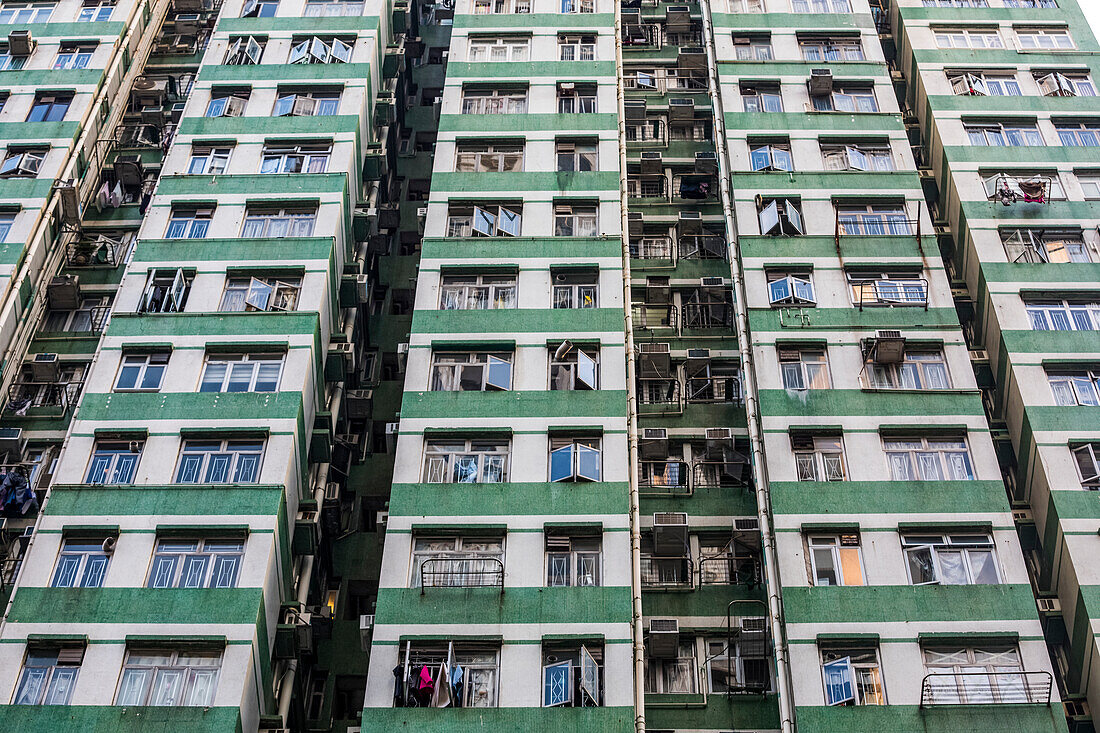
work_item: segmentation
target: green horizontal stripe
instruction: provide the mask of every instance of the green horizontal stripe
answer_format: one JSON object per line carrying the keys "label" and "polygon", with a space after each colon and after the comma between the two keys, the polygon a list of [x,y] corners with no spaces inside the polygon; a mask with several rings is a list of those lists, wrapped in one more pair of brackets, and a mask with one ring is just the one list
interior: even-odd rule
{"label": "green horizontal stripe", "polygon": [[302,410],[303,396],[301,392],[287,391],[274,393],[88,393],[84,395],[76,419],[83,420],[212,420],[296,419]]}
{"label": "green horizontal stripe", "polygon": [[[625,514],[629,508],[629,495],[627,482],[570,483],[566,482],[509,482],[494,484],[442,484],[394,483],[391,490],[389,509],[390,516],[438,516],[457,517],[470,515],[475,506],[477,516],[505,516],[542,515],[561,516],[595,514]],[[523,478],[535,478],[526,474]]]}
{"label": "green horizontal stripe", "polygon": [[277,515],[283,501],[284,487],[276,485],[223,486],[157,485],[96,486],[55,484],[51,486],[50,500],[45,511],[50,516],[122,516],[193,515],[200,512],[199,507],[219,516],[236,516]]}
{"label": "green horizontal stripe", "polygon": [[158,196],[201,196],[216,199],[234,194],[251,195],[277,194],[292,197],[318,193],[342,193],[346,191],[347,177],[344,173],[316,173],[307,175],[290,174],[244,175],[173,175],[160,177],[157,190]]}
{"label": "green horizontal stripe", "polygon": [[625,418],[627,410],[626,392],[618,390],[579,391],[575,390],[563,391],[537,390],[538,391],[459,392],[404,392],[400,413],[403,419],[434,419],[445,420],[452,416],[530,418],[546,417],[564,419],[563,425],[568,426],[568,418],[594,417]]}
{"label": "green horizontal stripe", "polygon": [[974,621],[1016,621],[1037,619],[1037,612],[1030,586],[1026,584],[1003,584],[999,585],[941,585],[925,586],[891,585],[845,587],[783,587],[782,593],[787,623],[815,624],[826,623],[843,623],[864,624],[919,621],[935,622]]}
{"label": "green horizontal stripe", "polygon": [[628,624],[631,617],[630,587],[509,587],[502,595],[497,588],[429,588],[422,594],[420,588],[379,588],[377,600],[376,624],[411,626],[426,624],[471,625],[475,624],[560,623],[595,624],[619,623]]}
{"label": "green horizontal stripe", "polygon": [[[1004,733],[1008,731],[1026,731],[1030,733],[1066,733],[1066,721],[1061,706],[1005,704],[983,705],[941,705],[922,707],[915,705],[890,704],[885,706],[797,706],[795,716],[799,733],[833,733],[840,731],[847,733],[929,733],[933,731],[977,733]],[[900,684],[886,667],[884,681],[887,692],[887,701],[891,702],[890,691]]]}
{"label": "green horizontal stripe", "polygon": [[[508,731],[533,731],[546,730],[549,724],[556,733],[630,733],[635,730],[633,707],[578,707],[550,709],[539,707],[448,708],[442,717],[438,708],[389,708],[367,707],[362,710],[362,731],[445,731],[449,733],[483,733],[487,730]],[[539,684],[539,678],[535,676],[530,684]]]}
{"label": "green horizontal stripe", "polygon": [[773,511],[778,515],[810,515],[840,518],[861,514],[917,514],[1004,513],[1010,511],[1003,483],[998,480],[929,482],[918,481],[800,482],[770,482]]}
{"label": "green horizontal stripe", "polygon": [[98,588],[46,588],[22,586],[15,592],[8,618],[8,623],[63,624],[236,624],[255,625],[263,605],[263,588],[207,589],[159,589],[124,587]]}
{"label": "green horizontal stripe", "polygon": [[[239,707],[155,707],[137,706],[127,707],[96,705],[48,706],[0,705],[0,729],[8,731],[68,731],[83,733],[117,733],[122,730],[131,733],[160,733],[164,731],[202,731],[206,733],[242,733],[241,712]],[[99,698],[113,694],[113,681]]]}
{"label": "green horizontal stripe", "polygon": [[464,173],[436,172],[432,178],[432,200],[439,200],[444,194],[460,192],[497,191],[517,192],[522,191],[541,191],[566,193],[577,192],[614,192],[617,196],[619,189],[619,173],[612,171],[598,172],[526,172],[502,173]]}
{"label": "green horizontal stripe", "polygon": [[228,335],[251,336],[269,336],[274,332],[282,334],[315,334],[318,330],[318,313],[308,311],[288,313],[219,313],[135,314],[117,313],[112,315],[106,334],[111,337],[160,336],[219,336]]}
{"label": "green horizontal stripe", "polygon": [[763,417],[786,416],[885,416],[894,417],[912,415],[924,417],[936,415],[961,415],[984,416],[984,411],[979,394],[961,394],[957,392],[938,393],[934,391],[893,393],[889,392],[868,392],[846,389],[829,389],[825,390],[811,390],[795,393],[785,390],[760,390],[760,409]]}
{"label": "green horizontal stripe", "polygon": [[246,263],[283,259],[304,263],[311,260],[329,262],[333,256],[334,239],[325,237],[303,238],[274,238],[197,240],[169,240],[141,239],[133,255],[133,262],[172,262],[183,263],[195,261],[228,261],[234,263]]}
{"label": "green horizontal stripe", "polygon": [[527,332],[622,332],[625,316],[621,309],[601,308],[580,310],[568,309],[511,309],[430,311],[426,310],[415,310],[411,329],[413,333],[450,333],[454,334],[480,332],[492,333]]}

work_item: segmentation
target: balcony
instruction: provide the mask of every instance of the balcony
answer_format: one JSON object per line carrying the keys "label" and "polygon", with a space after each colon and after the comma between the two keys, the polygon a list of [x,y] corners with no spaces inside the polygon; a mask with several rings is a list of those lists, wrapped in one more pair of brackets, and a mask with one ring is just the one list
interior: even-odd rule
{"label": "balcony", "polygon": [[706,557],[702,557],[699,562],[698,582],[701,586],[708,585],[728,586],[733,585],[746,585],[752,588],[762,583],[762,567],[760,557],[756,555],[741,555],[725,554]]}
{"label": "balcony", "polygon": [[699,235],[684,235],[679,238],[678,245],[679,258],[686,259],[725,260],[727,248],[725,238],[719,235],[707,234]]}
{"label": "balcony", "polygon": [[648,496],[687,496],[692,493],[689,467],[686,462],[675,460],[642,460],[640,464],[639,486],[642,493]]}
{"label": "balcony", "polygon": [[679,332],[679,312],[675,305],[668,304],[634,304],[632,308],[633,324],[635,329],[668,331]]}
{"label": "balcony", "polygon": [[692,467],[692,488],[729,488],[747,486],[744,475],[747,464],[745,460],[730,459],[732,460],[719,461],[707,460],[694,463]]}
{"label": "balcony", "polygon": [[1052,694],[1052,675],[1045,671],[1022,671],[971,672],[936,672],[925,675],[921,687],[921,708],[950,705],[1033,704],[1050,705]]}
{"label": "balcony", "polygon": [[659,460],[640,460],[639,489],[645,497],[691,496],[697,489],[745,488],[752,483],[746,479],[747,459],[736,454],[724,460],[701,460],[691,464],[674,458]]}
{"label": "balcony", "polygon": [[29,414],[56,415],[68,414],[69,410],[75,406],[84,382],[47,382],[17,381],[12,384],[9,390],[9,399],[3,410],[7,415],[25,416]]}
{"label": "balcony", "polygon": [[687,404],[729,404],[738,405],[743,404],[743,396],[740,377],[735,376],[727,376],[723,377],[690,377],[685,380],[686,386],[685,396]]}
{"label": "balcony", "polygon": [[648,415],[663,414],[682,414],[684,404],[680,381],[672,379],[639,378],[637,394],[640,406],[639,410],[640,414]]}
{"label": "balcony", "polygon": [[631,257],[635,259],[673,261],[673,247],[672,238],[667,236],[645,236],[632,239],[630,249]]}
{"label": "balcony", "polygon": [[641,556],[641,579],[643,588],[652,590],[656,589],[677,590],[692,590],[694,586],[694,566],[692,560],[688,557]]}
{"label": "balcony", "polygon": [[710,299],[693,302],[684,302],[681,306],[683,314],[682,327],[686,329],[700,329],[731,328],[734,320],[734,311],[732,303],[725,300]]}
{"label": "balcony", "polygon": [[483,557],[479,558],[431,558],[424,560],[420,568],[420,586],[422,596],[427,588],[498,588],[500,593],[504,593],[503,578],[504,574],[502,561],[497,558]]}

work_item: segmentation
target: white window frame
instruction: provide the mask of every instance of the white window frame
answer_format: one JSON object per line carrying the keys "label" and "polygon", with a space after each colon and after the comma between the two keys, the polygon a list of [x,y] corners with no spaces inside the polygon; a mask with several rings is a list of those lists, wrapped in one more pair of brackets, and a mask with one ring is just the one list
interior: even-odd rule
{"label": "white window frame", "polygon": [[[285,355],[272,353],[245,353],[241,354],[209,353],[205,359],[196,391],[203,393],[217,394],[231,392],[228,388],[232,385],[243,384],[242,380],[231,379],[235,375],[248,375],[247,388],[234,390],[232,392],[250,393],[261,391],[265,393],[278,393],[285,361]],[[272,389],[256,390],[258,381],[266,384],[273,381]],[[216,372],[224,367],[220,381],[215,382]],[[278,369],[273,379],[271,374],[274,370],[271,365],[277,365]],[[203,389],[204,386],[217,386],[217,389]],[[246,365],[247,368],[234,368],[238,365]],[[264,380],[260,379],[260,373],[264,371]]]}
{"label": "white window frame", "polygon": [[[909,583],[913,585],[962,585],[999,584],[1003,582],[1003,575],[1000,569],[993,536],[989,532],[955,531],[940,532],[902,532],[901,539]],[[945,583],[944,559],[948,556],[955,556],[959,559],[954,568],[965,575],[961,582]],[[977,573],[981,570],[974,559],[977,554],[986,555],[994,573],[994,579],[983,583],[977,580]],[[931,575],[927,578],[915,575],[919,568]]]}
{"label": "white window frame", "polygon": [[[548,481],[554,483],[558,482],[601,481],[602,471],[602,439],[598,437],[564,437],[550,436],[548,452]],[[568,472],[555,475],[555,461],[559,461],[564,457],[569,463]]]}
{"label": "white window frame", "polygon": [[[781,381],[784,389],[798,391],[817,389],[827,389],[831,388],[827,349],[823,347],[810,349],[805,348],[787,349],[782,348],[778,350]],[[798,380],[798,387],[788,378],[796,376]]]}
{"label": "white window frame", "polygon": [[553,212],[554,220],[554,237],[595,237],[599,235],[598,217],[599,211],[599,202],[578,202],[576,203],[555,203]]}
{"label": "white window frame", "polygon": [[[895,364],[880,364],[868,359],[864,366],[868,386],[873,389],[934,391],[952,389],[952,383],[949,365],[942,350],[906,349],[903,362]],[[937,369],[942,377],[943,386],[928,386],[938,382],[936,375]]]}
{"label": "white window frame", "polygon": [[[1013,28],[1018,50],[1023,52],[1034,51],[1044,52],[1073,50],[1077,48],[1068,29],[1062,28],[1057,29],[1051,28],[1033,28],[1023,29]],[[1051,39],[1048,45],[1044,45],[1043,39]]]}
{"label": "white window frame", "polygon": [[1009,261],[1017,263],[1039,264],[1044,263],[1083,263],[1092,262],[1092,248],[1081,232],[1054,229],[1050,230],[1022,228],[1000,230],[1002,242]]}
{"label": "white window frame", "polygon": [[463,206],[452,206],[448,214],[446,237],[512,237],[521,235],[522,227],[522,205],[503,204],[505,205]]}
{"label": "white window frame", "polygon": [[227,276],[218,309],[219,312],[292,311],[296,310],[300,296],[302,284],[302,277],[297,275],[277,276],[262,276],[243,275],[239,276]]}
{"label": "white window frame", "polygon": [[473,5],[473,15],[499,14],[531,14],[531,0],[474,0]]}
{"label": "white window frame", "polygon": [[230,65],[258,65],[263,55],[267,40],[250,36],[231,38],[223,64]]}
{"label": "white window frame", "polygon": [[[145,587],[162,589],[175,588],[236,588],[245,551],[245,541],[226,538],[161,538],[156,541]],[[216,581],[214,572],[221,557],[235,560],[231,578],[222,578]],[[202,560],[202,578],[185,578],[185,568],[189,568],[188,561]],[[175,558],[168,577],[156,575],[159,558]]]}
{"label": "white window frame", "polygon": [[[1089,331],[1100,330],[1100,302],[1063,301],[1052,302],[1033,302],[1024,304],[1033,330],[1072,331]],[[1040,317],[1043,327],[1037,328]],[[1055,314],[1061,317],[1056,320]],[[1068,326],[1063,328],[1058,326]]]}
{"label": "white window frame", "polygon": [[517,276],[513,274],[459,275],[443,274],[440,283],[440,310],[487,310],[516,308],[518,299]]}
{"label": "white window frame", "polygon": [[[602,540],[601,535],[547,535],[545,539],[545,587],[601,587],[603,571]],[[555,562],[564,564],[563,573],[552,573],[552,566]],[[582,572],[582,566],[587,569]]]}
{"label": "white window frame", "polygon": [[288,206],[280,209],[251,208],[246,211],[240,234],[240,238],[265,238],[312,237],[318,213],[316,208]]}
{"label": "white window frame", "polygon": [[[128,649],[115,697],[114,705],[133,707],[145,705],[176,707],[182,706],[209,707],[214,704],[222,660],[222,652],[172,651],[165,649],[158,654],[152,650],[140,650]],[[158,687],[162,691],[175,688],[178,697],[162,697],[157,694]],[[160,656],[164,663],[150,663],[154,656]],[[214,660],[212,664],[196,664],[195,660]],[[132,660],[136,657],[144,661],[140,665]],[[172,678],[183,677],[173,685]],[[199,680],[204,681],[200,687]]]}
{"label": "white window frame", "polygon": [[317,64],[350,63],[353,50],[353,45],[337,37],[326,38],[313,36],[306,38],[292,40],[287,64]]}
{"label": "white window frame", "polygon": [[[858,706],[869,705],[887,705],[886,694],[877,646],[859,646],[854,646],[821,648],[822,678],[825,689],[825,701],[827,706],[850,704]],[[830,697],[830,670],[842,672],[841,677],[847,676],[846,682],[851,688],[852,695],[848,697]],[[859,658],[852,660],[858,654]]]}
{"label": "white window frame", "polygon": [[462,141],[456,144],[455,171],[469,173],[520,172],[524,170],[525,148],[523,141],[511,143],[476,141]]}
{"label": "white window frame", "polygon": [[1070,370],[1060,369],[1055,372],[1048,372],[1047,376],[1055,404],[1061,406],[1100,406],[1100,368],[1083,368]]}
{"label": "white window frame", "polygon": [[[789,143],[760,143],[749,145],[750,152],[749,156],[750,168],[753,172],[764,172],[775,171],[794,172],[793,154]],[[765,164],[758,166],[757,162]]]}
{"label": "white window frame", "polygon": [[232,146],[193,145],[188,170],[188,175],[217,175],[224,174],[228,167],[233,150]]}
{"label": "white window frame", "polygon": [[[840,534],[807,534],[806,544],[810,569],[810,585],[820,587],[832,585],[839,586],[862,586],[867,584],[867,576],[863,558],[861,537],[858,532]],[[845,564],[845,556],[854,551],[855,567],[859,574],[859,578],[849,577],[845,571],[853,566]],[[831,570],[836,583],[821,582],[824,574]],[[830,566],[823,565],[826,555]]]}
{"label": "white window frame", "polygon": [[526,114],[528,107],[528,89],[505,88],[489,89],[478,87],[468,87],[463,89],[460,105],[461,114],[491,115],[510,114]]}
{"label": "white window frame", "polygon": [[332,143],[308,143],[296,144],[290,142],[265,144],[262,152],[259,173],[263,174],[290,173],[299,173],[310,174],[327,172],[332,150]]}
{"label": "white window frame", "polygon": [[97,43],[91,42],[73,43],[62,44],[59,48],[51,68],[55,70],[66,69],[87,69],[97,48]]}
{"label": "white window frame", "polygon": [[423,473],[422,478],[424,483],[455,483],[457,482],[443,480],[455,477],[459,461],[474,461],[465,465],[474,468],[474,481],[461,481],[456,483],[502,483],[510,481],[509,472],[511,445],[508,440],[480,439],[434,439],[425,441]]}
{"label": "white window frame", "polygon": [[[173,485],[209,484],[214,485],[255,484],[259,483],[265,449],[265,441],[261,439],[208,439],[196,438],[182,441],[180,451],[173,474]],[[211,476],[212,471],[224,472],[224,480],[214,480]],[[215,459],[221,462],[215,465]]]}
{"label": "white window frame", "polygon": [[341,94],[337,92],[317,91],[315,92],[281,92],[277,93],[276,101],[272,109],[271,117],[324,116],[333,116],[338,114]]}
{"label": "white window frame", "polygon": [[203,115],[208,118],[227,117],[238,117],[243,116],[247,105],[248,97],[232,92],[220,92],[214,91]]}
{"label": "white window frame", "polygon": [[0,178],[36,178],[49,152],[49,148],[36,147],[32,148],[22,147],[9,147],[6,152],[4,158],[0,163]]}
{"label": "white window frame", "polygon": [[1079,478],[1083,487],[1089,489],[1100,489],[1100,442],[1070,443],[1070,450],[1077,467]]}
{"label": "white window frame", "polygon": [[846,61],[865,61],[866,57],[860,37],[835,37],[833,38],[804,38],[799,40],[799,44],[802,60],[814,62],[827,63]]}
{"label": "white window frame", "polygon": [[1004,39],[997,28],[976,29],[972,28],[932,28],[937,48],[942,49],[1005,49]]}
{"label": "white window frame", "polygon": [[[460,392],[458,391],[504,391],[511,390],[513,385],[514,352],[467,352],[445,350],[433,352],[429,382],[429,391]],[[472,384],[471,377],[466,376],[468,372],[472,375],[479,372],[477,389],[466,389],[463,384]]]}
{"label": "white window frame", "polygon": [[812,273],[804,272],[797,273],[774,271],[767,273],[767,282],[770,305],[775,306],[806,305],[817,305],[816,294],[812,278]]}
{"label": "white window frame", "polygon": [[363,15],[364,3],[360,0],[306,0],[303,17],[326,17],[359,16]]}
{"label": "white window frame", "polygon": [[549,382],[549,390],[556,391],[595,390],[599,389],[599,348],[595,345],[575,346],[560,358],[555,358],[556,345],[550,349]]}
{"label": "white window frame", "polygon": [[[170,358],[171,352],[164,351],[160,352],[137,354],[127,354],[123,352],[115,382],[114,391],[119,392],[157,392],[162,387]],[[133,387],[120,387],[124,372],[137,368]],[[155,374],[155,385],[146,385],[146,380],[152,377]]]}
{"label": "white window frame", "polygon": [[530,37],[518,36],[489,36],[471,35],[469,39],[467,61],[472,62],[497,63],[504,62],[525,62],[530,60],[530,51],[531,41]]}
{"label": "white window frame", "polygon": [[597,61],[597,37],[593,35],[558,35],[559,61]]}
{"label": "white window frame", "polygon": [[792,448],[795,468],[795,480],[805,482],[840,482],[848,480],[843,437],[838,435],[823,435],[819,436],[809,436],[813,442],[813,448]]}
{"label": "white window frame", "polygon": [[[883,449],[886,456],[888,471],[892,481],[952,481],[977,480],[973,459],[965,437],[913,437],[883,438]],[[953,455],[963,456],[965,472],[969,475],[955,476],[949,458]],[[931,464],[921,464],[922,457],[934,462],[937,475],[927,475],[926,470],[932,468]],[[905,475],[899,475],[895,468],[901,468],[900,464],[895,463],[895,458],[905,460]]]}

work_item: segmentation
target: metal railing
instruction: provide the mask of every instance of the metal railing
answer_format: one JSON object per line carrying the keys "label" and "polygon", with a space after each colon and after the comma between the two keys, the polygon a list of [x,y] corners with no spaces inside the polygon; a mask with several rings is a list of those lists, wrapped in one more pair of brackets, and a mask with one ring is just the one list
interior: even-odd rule
{"label": "metal railing", "polygon": [[634,324],[635,328],[652,330],[663,329],[678,331],[679,325],[679,313],[677,307],[671,304],[634,304],[632,307]]}
{"label": "metal railing", "polygon": [[871,213],[854,213],[842,211],[838,208],[834,208],[834,242],[838,252],[841,250],[841,236],[914,236],[919,250],[921,243],[921,214],[923,207],[923,201],[918,201],[915,219],[887,212]]}
{"label": "metal railing", "polygon": [[637,396],[641,406],[640,411],[649,414],[681,413],[683,409],[683,399],[680,381],[672,379],[638,378]]}
{"label": "metal railing", "polygon": [[421,594],[428,588],[470,588],[497,587],[502,595],[504,591],[503,580],[504,576],[503,563],[499,558],[431,558],[424,560],[420,568],[420,578]]}
{"label": "metal railing", "polygon": [[730,461],[701,461],[693,463],[692,472],[692,486],[699,488],[720,488],[741,487],[747,485],[743,478],[746,462],[732,460]]}
{"label": "metal railing", "polygon": [[726,554],[701,558],[699,562],[699,572],[698,576],[700,585],[745,585],[751,588],[759,585],[762,581],[761,561],[759,556],[738,556]]}
{"label": "metal railing", "polygon": [[640,474],[638,483],[641,490],[646,494],[662,496],[686,496],[692,493],[690,478],[690,470],[687,462],[676,460],[641,460],[639,464]]}
{"label": "metal railing", "polygon": [[1051,705],[1053,675],[1046,671],[1022,671],[961,672],[933,672],[924,676],[921,687],[921,707],[949,705],[1028,704]]}
{"label": "metal railing", "polygon": [[733,326],[734,310],[732,303],[725,301],[716,300],[700,302],[685,302],[680,305],[683,315],[682,327],[694,329],[711,328],[728,328]]}
{"label": "metal railing", "polygon": [[887,305],[922,306],[927,310],[929,289],[927,280],[923,278],[906,281],[871,280],[852,283],[852,287],[858,291],[858,305],[861,312],[865,305]]}
{"label": "metal railing", "polygon": [[693,563],[689,557],[657,556],[643,556],[641,558],[641,575],[643,587],[653,589],[659,588],[674,589],[692,589],[694,585],[694,570]]}
{"label": "metal railing", "polygon": [[632,176],[628,177],[627,187],[629,198],[644,198],[668,200],[668,193],[667,178],[662,174],[649,174],[651,175]]}
{"label": "metal railing", "polygon": [[83,381],[53,382],[15,381],[9,389],[8,401],[3,408],[3,412],[24,415],[30,408],[54,408],[61,413],[67,413],[70,408],[75,407],[78,397],[83,386]]}
{"label": "metal railing", "polygon": [[684,259],[700,259],[725,260],[727,251],[725,239],[719,235],[703,234],[705,235],[683,235],[679,237],[678,244],[679,256]]}
{"label": "metal railing", "polygon": [[72,242],[69,247],[67,263],[71,266],[76,267],[99,266],[115,266],[119,264],[121,254],[124,248],[124,243],[104,238],[96,240],[77,240]]}
{"label": "metal railing", "polygon": [[686,379],[685,401],[689,404],[743,404],[743,396],[740,378],[735,376],[725,377],[691,377]]}
{"label": "metal railing", "polygon": [[630,246],[631,257],[637,259],[654,259],[673,260],[673,247],[671,237],[663,236],[646,236],[632,239]]}

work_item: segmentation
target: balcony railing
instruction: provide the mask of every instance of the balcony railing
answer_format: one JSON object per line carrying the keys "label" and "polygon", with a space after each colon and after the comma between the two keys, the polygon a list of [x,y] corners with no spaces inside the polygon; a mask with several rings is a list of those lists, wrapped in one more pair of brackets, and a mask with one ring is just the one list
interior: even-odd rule
{"label": "balcony railing", "polygon": [[53,408],[45,410],[64,414],[74,407],[83,386],[83,382],[45,382],[17,381],[12,384],[9,390],[9,398],[3,412],[23,415],[33,408]]}
{"label": "balcony railing", "polygon": [[921,694],[921,707],[949,705],[1030,704],[1050,705],[1052,694],[1052,675],[1045,671],[1020,671],[972,672],[938,672],[927,674],[922,681]]}
{"label": "balcony railing", "polygon": [[726,243],[723,237],[716,235],[682,235],[678,241],[679,256],[684,259],[705,259],[722,260],[726,259]]}
{"label": "balcony railing", "polygon": [[476,588],[497,587],[502,595],[504,591],[503,579],[504,575],[503,564],[499,558],[431,558],[424,560],[420,568],[420,578],[421,594],[427,588]]}
{"label": "balcony railing", "polygon": [[102,266],[116,266],[119,262],[124,249],[124,243],[104,237],[92,240],[78,240],[69,245],[67,261],[70,266],[79,267]]}
{"label": "balcony railing", "polygon": [[632,306],[633,312],[633,324],[635,328],[651,330],[665,330],[678,331],[679,325],[679,314],[676,306],[669,304],[636,304]]}
{"label": "balcony railing", "polygon": [[867,306],[899,305],[906,306],[928,307],[928,283],[926,279],[921,278],[905,281],[874,280],[870,281],[853,282],[852,287],[858,294],[858,306],[861,311]]}
{"label": "balcony railing", "polygon": [[735,376],[725,377],[692,377],[686,379],[685,399],[688,404],[743,404],[743,397],[740,378]]}
{"label": "balcony railing", "polygon": [[638,383],[638,399],[641,406],[640,411],[646,414],[656,414],[683,413],[683,400],[680,382],[674,379],[639,378]]}
{"label": "balcony railing", "polygon": [[746,462],[734,460],[726,461],[714,461],[708,460],[694,463],[692,471],[692,486],[698,488],[716,488],[739,487],[747,485],[743,478]]}
{"label": "balcony railing", "polygon": [[644,236],[632,240],[630,247],[631,257],[637,259],[650,259],[673,260],[673,247],[671,237],[663,236]]}
{"label": "balcony railing", "polygon": [[661,588],[672,589],[685,589],[690,590],[693,586],[693,564],[690,558],[685,557],[641,556],[641,578],[643,587],[653,589]]}
{"label": "balcony railing", "polygon": [[704,557],[699,560],[699,585],[745,585],[751,588],[760,584],[762,579],[760,558],[755,556],[737,556],[728,554],[723,555]]}
{"label": "balcony railing", "polygon": [[733,324],[734,311],[731,303],[719,300],[698,302],[686,302],[681,305],[683,316],[683,327],[690,329],[717,328],[730,328]]}
{"label": "balcony railing", "polygon": [[690,469],[686,462],[675,460],[641,460],[640,467],[639,488],[648,495],[670,496],[685,496],[691,494]]}

